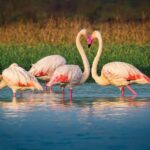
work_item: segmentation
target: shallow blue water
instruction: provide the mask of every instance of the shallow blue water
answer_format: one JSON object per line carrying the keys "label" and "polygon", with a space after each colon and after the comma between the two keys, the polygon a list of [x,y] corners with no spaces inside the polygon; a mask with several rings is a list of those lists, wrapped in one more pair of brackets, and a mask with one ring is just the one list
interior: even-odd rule
{"label": "shallow blue water", "polygon": [[66,88],[66,96],[64,101],[58,87],[53,88],[57,93],[42,93],[25,91],[21,99],[18,94],[16,98],[11,98],[12,94],[10,90],[6,88],[0,91],[0,150],[48,150],[46,149],[55,150],[95,150],[105,149],[118,150],[131,150],[146,150],[150,149],[150,85],[133,85],[134,90],[136,90],[139,95],[136,97],[131,97],[129,92],[126,90],[126,97],[120,97],[120,91],[116,88],[111,86],[107,87],[101,87],[93,83],[87,83],[81,86],[75,87],[73,95],[73,101],[70,103],[68,90]]}

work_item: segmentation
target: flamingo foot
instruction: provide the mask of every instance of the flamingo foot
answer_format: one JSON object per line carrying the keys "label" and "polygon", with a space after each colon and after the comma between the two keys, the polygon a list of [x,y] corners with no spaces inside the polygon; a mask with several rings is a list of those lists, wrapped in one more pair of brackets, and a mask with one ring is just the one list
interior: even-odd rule
{"label": "flamingo foot", "polygon": [[45,89],[47,92],[48,88],[45,84]]}
{"label": "flamingo foot", "polygon": [[52,93],[52,84],[50,87],[50,93]]}
{"label": "flamingo foot", "polygon": [[121,96],[125,97],[124,96],[124,87],[120,87],[121,92]]}
{"label": "flamingo foot", "polygon": [[137,95],[137,94],[130,86],[130,85],[125,86],[127,87],[132,94],[133,95]]}
{"label": "flamingo foot", "polygon": [[61,88],[62,89],[63,101],[65,98],[65,93],[63,85]]}
{"label": "flamingo foot", "polygon": [[13,97],[16,97],[16,93],[13,93]]}
{"label": "flamingo foot", "polygon": [[73,91],[71,87],[70,89],[70,102],[72,102],[72,91]]}
{"label": "flamingo foot", "polygon": [[22,92],[20,92],[20,97],[22,97]]}

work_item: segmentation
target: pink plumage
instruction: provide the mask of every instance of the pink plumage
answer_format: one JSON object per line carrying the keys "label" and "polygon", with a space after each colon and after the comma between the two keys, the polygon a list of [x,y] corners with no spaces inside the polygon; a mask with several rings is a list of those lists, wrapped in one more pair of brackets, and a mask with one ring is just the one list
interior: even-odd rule
{"label": "pink plumage", "polygon": [[82,77],[82,72],[80,68],[78,67],[80,66],[74,65],[66,65],[62,66],[58,68],[57,68],[52,77],[50,81],[47,85],[52,86],[50,85],[59,84],[64,85],[68,84],[67,85],[72,87],[73,86],[79,84]]}
{"label": "pink plumage", "polygon": [[14,96],[16,96],[16,91],[19,90],[23,90],[30,89],[35,90],[33,89],[42,90],[44,89],[42,87],[34,76],[19,66],[15,63],[14,63],[11,65],[2,72],[2,80],[0,84],[0,88],[2,88],[6,86],[7,86],[12,89]]}
{"label": "pink plumage", "polygon": [[103,75],[110,83],[111,84],[115,85],[116,86],[125,86],[132,83],[146,84],[150,82],[150,79],[135,67],[133,65],[123,62],[113,62],[109,63],[103,66],[101,73],[101,75]]}
{"label": "pink plumage", "polygon": [[107,64],[104,65],[101,71],[101,75],[99,76],[98,77],[97,70],[98,62],[102,52],[102,39],[101,35],[99,31],[94,31],[92,34],[91,38],[90,36],[92,43],[95,38],[97,38],[98,39],[99,45],[98,49],[97,54],[94,59],[91,70],[92,76],[96,83],[97,83],[100,85],[106,86],[107,85],[113,85],[119,87],[120,91],[121,89],[122,96],[124,96],[124,87],[126,87],[130,90],[133,95],[134,95],[138,94],[130,87],[130,84],[134,83],[143,84],[150,84],[150,78],[144,74],[142,72],[132,65],[124,62],[111,62]]}
{"label": "pink plumage", "polygon": [[49,55],[51,56],[47,56],[41,59],[34,64],[32,64],[32,66],[30,70],[28,71],[32,74],[36,77],[37,77],[43,80],[48,81],[50,80],[52,75],[56,68],[57,68],[61,66],[66,64],[66,62],[65,58],[59,55]]}
{"label": "pink plumage", "polygon": [[83,83],[88,79],[90,71],[90,68],[88,60],[82,46],[80,42],[80,38],[83,34],[83,36],[86,37],[86,41],[87,39],[87,31],[86,29],[82,29],[77,35],[76,39],[76,43],[77,47],[82,59],[84,67],[84,71],[82,73],[82,71],[78,65],[64,65],[57,68],[54,72],[52,76],[50,81],[46,84],[49,86],[51,86],[55,84],[60,84],[63,88],[67,85],[70,89],[70,100],[72,100],[72,87],[76,85],[82,84]]}

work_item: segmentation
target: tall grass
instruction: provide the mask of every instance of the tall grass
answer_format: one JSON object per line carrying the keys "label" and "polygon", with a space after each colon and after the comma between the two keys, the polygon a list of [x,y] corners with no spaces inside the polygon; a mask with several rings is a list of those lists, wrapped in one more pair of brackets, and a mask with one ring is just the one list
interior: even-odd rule
{"label": "tall grass", "polygon": [[25,23],[21,22],[12,24],[6,26],[0,27],[0,42],[3,43],[20,43],[27,44],[46,43],[58,45],[59,44],[70,44],[74,43],[76,35],[79,31],[82,28],[86,28],[90,30],[97,29],[101,31],[102,32],[104,41],[108,42],[109,43],[129,43],[144,44],[149,42],[150,40],[150,21],[142,22],[125,22],[121,21],[113,22],[91,23],[84,19],[80,18],[69,19],[65,18],[53,19],[55,18],[50,18],[49,20],[43,23],[35,23],[31,22]]}
{"label": "tall grass", "polygon": [[[49,55],[55,54],[59,54],[65,57],[67,61],[67,64],[75,64],[79,65],[83,70],[83,64],[80,56],[75,45],[76,44],[70,45],[60,45],[54,46],[47,44],[39,44],[35,46],[32,46],[24,44],[20,45],[12,44],[0,44],[0,69],[1,71],[6,68],[12,63],[15,62],[27,70],[29,70],[30,66],[38,60],[43,57]],[[105,64],[112,61],[123,61],[134,65],[147,75],[150,75],[150,45],[144,45],[138,46],[134,44],[105,44],[103,50],[104,48],[99,64],[99,68],[98,72],[100,73],[101,67]],[[84,44],[84,48],[86,52],[88,58],[91,65],[96,54],[98,45],[97,44],[91,45],[93,46],[89,49],[86,47],[88,46]]]}
{"label": "tall grass", "polygon": [[[25,23],[22,22],[11,24],[7,26],[0,27],[0,71],[8,67],[11,63],[15,62],[26,69],[29,70],[32,63],[34,63],[41,58],[45,56],[55,54],[59,54],[65,57],[68,64],[79,64],[83,69],[83,65],[75,44],[75,40],[77,33],[83,28],[87,28],[90,32],[96,29],[101,31],[104,43],[104,50],[101,58],[99,64],[99,73],[102,66],[103,65],[111,61],[122,61],[130,63],[134,65],[146,74],[150,75],[150,26],[150,21],[137,23],[133,22],[126,23],[121,21],[110,23],[111,22],[101,23],[91,23],[84,19],[78,18],[71,19],[61,18],[57,19],[51,18],[44,23],[35,23],[31,22]],[[89,51],[86,44],[84,46],[91,65],[97,50],[97,46],[95,43]]]}

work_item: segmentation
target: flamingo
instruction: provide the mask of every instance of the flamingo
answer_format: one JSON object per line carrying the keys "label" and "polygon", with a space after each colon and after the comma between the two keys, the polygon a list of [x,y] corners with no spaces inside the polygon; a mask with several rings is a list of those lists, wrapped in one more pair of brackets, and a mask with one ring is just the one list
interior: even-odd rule
{"label": "flamingo", "polygon": [[[70,91],[70,100],[72,100],[72,88],[76,85],[82,84],[83,83],[88,79],[90,72],[90,66],[88,60],[81,44],[80,41],[81,36],[83,36],[88,40],[87,34],[87,30],[85,29],[83,29],[77,34],[76,41],[77,48],[81,56],[83,62],[84,68],[84,72],[82,72],[82,71],[78,65],[64,65],[57,68],[54,72],[52,76],[50,81],[46,84],[49,86],[51,86],[55,84],[60,84],[64,91],[64,87],[67,85],[69,87]],[[90,43],[90,41],[87,42]]]}
{"label": "flamingo", "polygon": [[[28,71],[36,77],[38,77],[40,79],[46,81],[44,82],[48,82],[51,78],[52,75],[56,68],[58,68],[58,67],[66,64],[66,62],[65,58],[59,55],[49,55],[51,56],[47,56],[41,59],[34,64],[32,64],[32,66],[30,70]],[[52,85],[50,88],[50,92],[52,92]]]}
{"label": "flamingo", "polygon": [[111,62],[107,64],[106,64],[102,67],[101,74],[102,75],[98,76],[97,71],[98,62],[102,52],[102,37],[100,32],[98,31],[94,31],[89,39],[91,40],[91,44],[88,45],[90,46],[95,38],[97,38],[99,43],[98,51],[97,54],[94,59],[91,70],[92,77],[95,81],[98,84],[103,86],[110,85],[118,86],[121,92],[122,96],[124,96],[124,87],[127,87],[132,94],[132,95],[136,96],[138,94],[131,88],[130,84],[134,83],[143,84],[150,84],[150,78],[137,69],[137,68],[130,64],[123,62]]}
{"label": "flamingo", "polygon": [[16,97],[16,91],[19,90],[24,90],[28,89],[35,90],[33,89],[42,90],[44,89],[42,87],[34,76],[19,66],[15,63],[14,63],[9,66],[9,67],[4,70],[3,71],[1,76],[0,89],[1,89],[6,86],[8,86],[13,92],[13,96]]}

